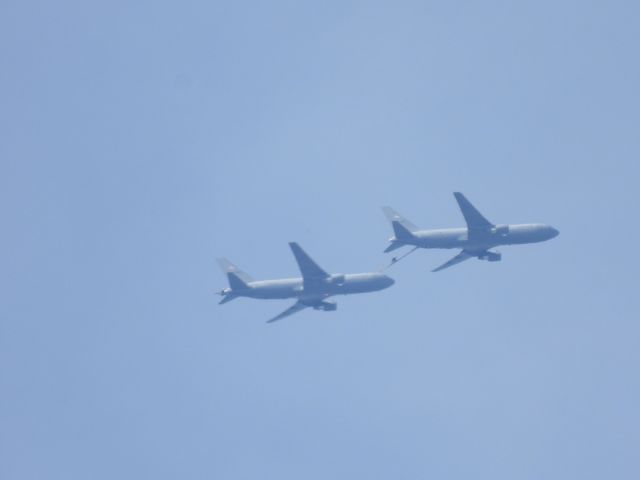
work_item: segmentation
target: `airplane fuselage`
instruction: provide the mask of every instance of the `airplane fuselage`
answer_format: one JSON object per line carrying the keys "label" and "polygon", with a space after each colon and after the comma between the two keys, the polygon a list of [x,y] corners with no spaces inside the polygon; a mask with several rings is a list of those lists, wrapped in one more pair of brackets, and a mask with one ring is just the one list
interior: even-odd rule
{"label": "airplane fuselage", "polygon": [[234,290],[234,295],[262,299],[278,299],[295,298],[299,299],[312,298],[326,298],[330,296],[363,293],[381,290],[391,286],[394,282],[390,277],[379,273],[359,273],[357,274],[331,275],[327,278],[305,283],[301,277],[270,280],[253,281],[248,284],[248,288],[241,290]]}
{"label": "airplane fuselage", "polygon": [[308,308],[316,310],[333,311],[337,309],[336,301],[327,301],[327,298],[336,295],[346,295],[378,291],[389,287],[394,284],[394,280],[381,273],[330,274],[322,268],[295,242],[290,242],[289,245],[300,269],[301,277],[255,281],[251,277],[224,258],[219,259],[220,265],[226,273],[229,281],[229,287],[218,293],[224,298],[218,303],[223,304],[239,297],[247,297],[259,299],[284,299],[293,298],[297,301],[291,306],[281,313],[270,319],[267,323],[275,322]]}
{"label": "airplane fuselage", "polygon": [[506,245],[536,243],[548,240],[557,236],[559,232],[551,226],[540,224],[521,224],[517,225],[499,225],[490,231],[484,232],[478,232],[470,236],[467,228],[458,228],[427,230],[413,232],[413,239],[402,239],[402,243],[410,244],[424,248],[436,248],[440,249],[457,248],[468,250],[484,250],[502,245]]}

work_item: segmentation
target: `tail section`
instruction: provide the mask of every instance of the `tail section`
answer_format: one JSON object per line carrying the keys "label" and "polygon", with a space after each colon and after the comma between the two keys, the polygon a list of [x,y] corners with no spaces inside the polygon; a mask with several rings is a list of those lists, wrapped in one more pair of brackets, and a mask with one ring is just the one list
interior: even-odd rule
{"label": "tail section", "polygon": [[241,270],[235,265],[225,258],[219,258],[218,262],[221,268],[227,275],[230,287],[232,291],[245,290],[249,288],[249,284],[254,280],[250,276]]}
{"label": "tail section", "polygon": [[392,244],[388,247],[386,251],[391,251],[401,246],[406,243],[411,243],[411,241],[415,239],[414,233],[418,231],[418,227],[390,207],[386,206],[387,207],[382,207],[384,214],[391,223],[396,237],[391,240]]}
{"label": "tail section", "polygon": [[406,245],[405,243],[400,242],[393,240],[392,240],[390,244],[384,251],[384,253],[388,253],[400,248]]}
{"label": "tail section", "polygon": [[238,297],[239,296],[232,294],[234,293],[224,293],[224,291],[219,294],[223,296],[223,297],[219,304],[224,304]]}
{"label": "tail section", "polygon": [[227,273],[229,284],[231,289],[235,291],[248,289],[249,285],[239,277],[236,273],[232,272]]}

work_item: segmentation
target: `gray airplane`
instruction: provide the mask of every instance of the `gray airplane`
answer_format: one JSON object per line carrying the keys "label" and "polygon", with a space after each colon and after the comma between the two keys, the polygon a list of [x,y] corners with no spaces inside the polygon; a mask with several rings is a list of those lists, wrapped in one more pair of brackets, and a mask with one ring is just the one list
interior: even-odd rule
{"label": "gray airplane", "polygon": [[274,322],[309,307],[317,310],[332,311],[337,310],[337,304],[326,299],[335,295],[343,295],[370,292],[385,289],[394,284],[394,280],[381,273],[330,274],[317,265],[296,242],[289,243],[303,277],[271,280],[255,281],[226,259],[217,259],[220,265],[227,275],[230,287],[218,293],[224,297],[219,303],[223,304],[239,297],[248,297],[260,299],[282,299],[293,298],[297,299],[296,303],[280,314],[271,319],[267,323]]}
{"label": "gray airplane", "polygon": [[[391,223],[394,231],[394,236],[389,239],[391,243],[384,252],[389,252],[406,245],[414,245],[414,250],[418,248],[461,248],[462,252],[432,271],[436,272],[452,266],[474,257],[492,262],[501,261],[501,253],[489,251],[492,247],[503,245],[524,244],[542,242],[556,237],[560,232],[549,225],[539,224],[496,225],[488,221],[467,199],[462,193],[456,192],[454,194],[467,225],[467,228],[459,228],[428,230],[421,230],[408,220],[389,207],[383,207],[383,211]],[[394,258],[393,263],[398,260]]]}

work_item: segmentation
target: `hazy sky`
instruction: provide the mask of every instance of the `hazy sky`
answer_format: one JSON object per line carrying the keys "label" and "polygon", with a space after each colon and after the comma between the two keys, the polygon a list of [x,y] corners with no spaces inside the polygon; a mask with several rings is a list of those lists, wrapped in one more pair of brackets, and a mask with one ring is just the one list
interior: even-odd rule
{"label": "hazy sky", "polygon": [[[637,241],[640,173],[639,86],[640,6],[635,2],[534,1],[530,2],[389,2],[33,1],[3,0],[0,11],[0,478],[9,480],[90,479],[420,479],[637,479],[640,475],[640,348]],[[263,323],[293,302],[240,299],[221,307],[214,292],[228,286],[214,259],[224,255],[258,279],[298,274],[286,242],[297,241],[330,272],[376,271],[390,259],[381,253],[391,232],[378,207],[389,203],[422,228],[464,225],[451,192],[463,192],[494,223],[543,222],[556,226],[562,235],[546,244],[502,248],[502,263],[470,261],[437,274],[429,272],[456,252],[421,250],[388,271],[397,284],[382,292],[340,298],[337,312],[305,311],[271,326]]]}

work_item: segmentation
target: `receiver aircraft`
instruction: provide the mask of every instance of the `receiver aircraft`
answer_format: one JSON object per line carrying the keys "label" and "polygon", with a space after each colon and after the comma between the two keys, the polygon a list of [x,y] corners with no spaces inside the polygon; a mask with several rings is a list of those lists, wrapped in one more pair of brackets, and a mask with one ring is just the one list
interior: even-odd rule
{"label": "receiver aircraft", "polygon": [[286,310],[268,321],[267,323],[275,322],[309,307],[317,310],[332,311],[337,310],[337,304],[326,299],[332,296],[362,293],[376,291],[387,288],[394,284],[394,280],[381,273],[329,274],[324,270],[295,242],[288,243],[299,266],[302,277],[270,280],[255,281],[226,259],[217,259],[220,265],[227,275],[230,286],[218,293],[224,298],[218,303],[223,304],[239,297],[248,297],[260,299],[280,299],[295,298],[296,302]]}
{"label": "receiver aircraft", "polygon": [[[460,248],[461,252],[445,263],[432,271],[436,272],[452,266],[474,257],[492,262],[501,261],[501,254],[489,249],[503,245],[524,244],[542,242],[553,238],[560,234],[558,230],[548,225],[539,224],[495,225],[486,219],[467,199],[461,192],[454,192],[455,197],[466,223],[466,228],[456,228],[429,230],[421,230],[412,223],[390,207],[383,207],[383,211],[393,227],[394,235],[388,240],[391,242],[384,252],[390,252],[406,245],[414,246],[414,250],[418,248],[436,248],[443,249]],[[399,259],[394,258],[393,264]]]}

